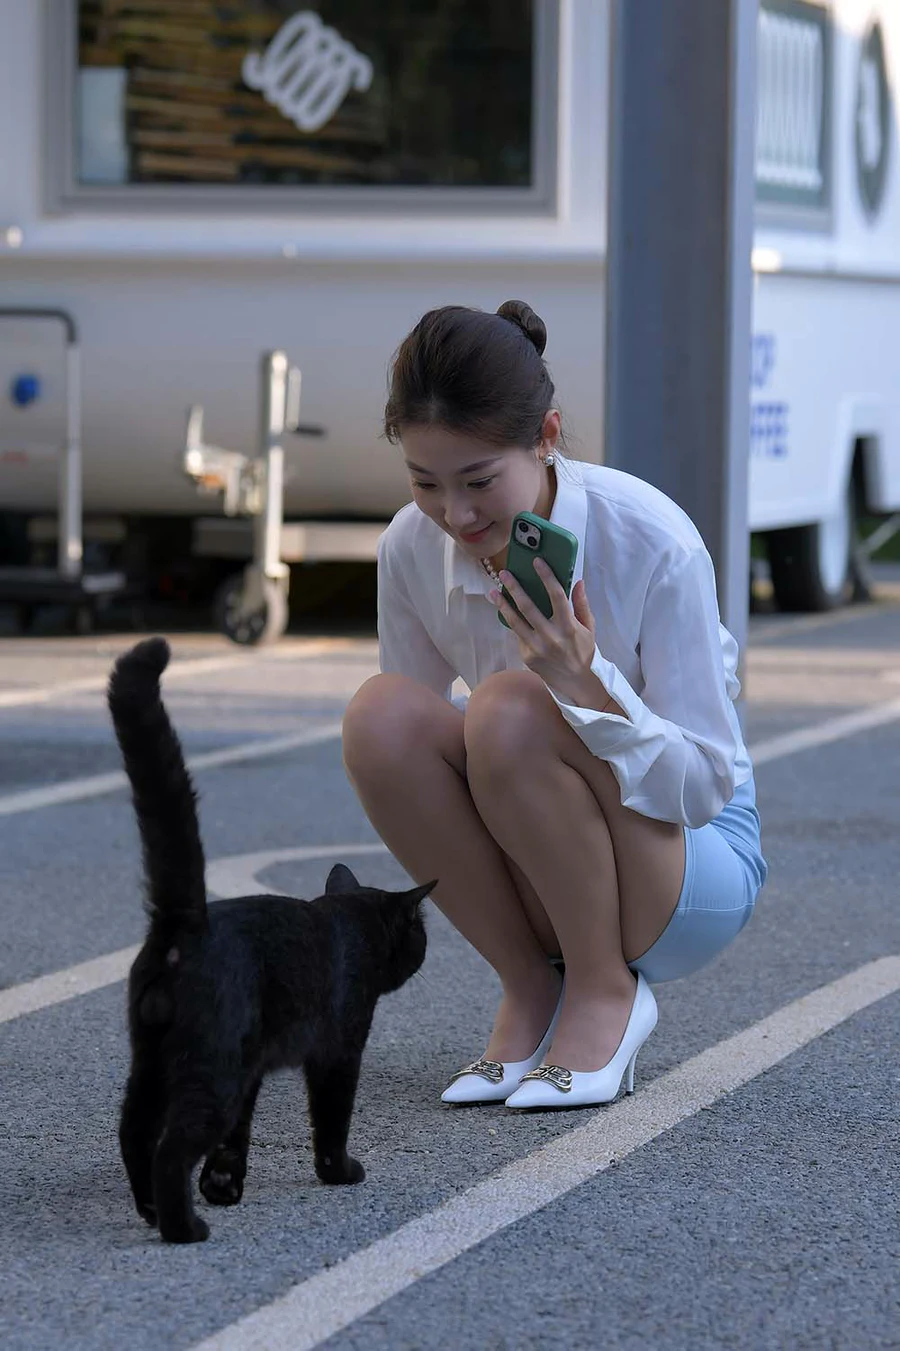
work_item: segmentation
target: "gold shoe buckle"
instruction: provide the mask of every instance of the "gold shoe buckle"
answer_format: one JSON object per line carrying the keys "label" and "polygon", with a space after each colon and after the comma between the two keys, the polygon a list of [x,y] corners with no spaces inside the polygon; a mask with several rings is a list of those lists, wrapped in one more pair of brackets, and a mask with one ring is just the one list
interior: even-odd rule
{"label": "gold shoe buckle", "polygon": [[535,1080],[549,1083],[562,1093],[571,1092],[573,1080],[572,1071],[564,1067],[553,1065],[542,1065],[525,1074],[520,1082]]}
{"label": "gold shoe buckle", "polygon": [[502,1082],[504,1075],[504,1068],[502,1063],[483,1059],[479,1059],[454,1074],[451,1078],[450,1083],[466,1075],[473,1074],[480,1076],[492,1084],[498,1084]]}

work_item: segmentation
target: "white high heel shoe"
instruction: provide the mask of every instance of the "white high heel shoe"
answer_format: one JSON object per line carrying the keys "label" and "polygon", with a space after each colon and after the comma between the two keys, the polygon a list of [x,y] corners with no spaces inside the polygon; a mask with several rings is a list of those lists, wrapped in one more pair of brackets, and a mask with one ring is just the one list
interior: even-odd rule
{"label": "white high heel shoe", "polygon": [[525,1074],[539,1066],[552,1040],[562,1005],[563,995],[561,991],[557,1006],[549,1027],[533,1055],[527,1059],[517,1062],[502,1062],[479,1059],[454,1074],[448,1086],[441,1095],[441,1102],[453,1104],[479,1104],[506,1101]]}
{"label": "white high heel shoe", "polygon": [[558,1108],[597,1105],[613,1101],[618,1093],[624,1077],[626,1093],[634,1092],[634,1068],[638,1052],[655,1027],[658,1019],[657,1005],[650,987],[639,972],[634,1000],[626,1028],[615,1054],[607,1064],[596,1072],[581,1072],[554,1065],[539,1065],[524,1074],[519,1088],[506,1099],[506,1106],[512,1108]]}

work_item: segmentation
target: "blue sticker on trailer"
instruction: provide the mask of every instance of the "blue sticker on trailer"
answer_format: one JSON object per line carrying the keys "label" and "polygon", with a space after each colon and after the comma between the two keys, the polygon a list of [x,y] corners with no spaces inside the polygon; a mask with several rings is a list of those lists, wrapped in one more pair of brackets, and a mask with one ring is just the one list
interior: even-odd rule
{"label": "blue sticker on trailer", "polygon": [[[789,406],[786,401],[769,399],[751,402],[750,440],[750,456],[772,459],[785,459],[788,454],[789,422]],[[755,391],[766,388],[770,383],[776,364],[776,340],[774,334],[761,333],[753,335],[751,350],[751,388]]]}
{"label": "blue sticker on trailer", "polygon": [[750,440],[750,452],[752,456],[774,459],[784,459],[788,453],[789,411],[787,402],[781,401],[760,401],[752,404],[751,411]]}
{"label": "blue sticker on trailer", "polygon": [[41,396],[41,384],[38,376],[31,374],[22,374],[13,379],[10,389],[10,400],[16,406],[22,408],[27,407],[38,400]]}
{"label": "blue sticker on trailer", "polygon": [[756,388],[764,388],[768,382],[775,365],[775,334],[753,334],[751,352],[751,387]]}

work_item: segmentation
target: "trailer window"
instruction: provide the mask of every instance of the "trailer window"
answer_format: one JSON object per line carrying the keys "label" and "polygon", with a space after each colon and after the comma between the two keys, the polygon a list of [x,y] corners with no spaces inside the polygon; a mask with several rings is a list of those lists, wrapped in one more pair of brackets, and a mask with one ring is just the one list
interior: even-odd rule
{"label": "trailer window", "polygon": [[547,188],[542,152],[553,143],[547,118],[555,118],[555,88],[545,70],[555,59],[548,47],[557,7],[543,0],[338,0],[226,0],[80,0],[70,11],[70,94],[74,107],[68,190],[77,197],[111,193],[174,197],[240,189],[244,201],[258,188],[261,200],[334,190],[382,194],[413,189],[450,193],[505,192],[526,199]]}
{"label": "trailer window", "polygon": [[782,209],[781,215],[789,218],[790,211],[823,217],[830,206],[831,174],[830,168],[832,88],[832,34],[830,12],[814,0],[761,0],[758,16],[756,154],[756,198],[761,205]]}

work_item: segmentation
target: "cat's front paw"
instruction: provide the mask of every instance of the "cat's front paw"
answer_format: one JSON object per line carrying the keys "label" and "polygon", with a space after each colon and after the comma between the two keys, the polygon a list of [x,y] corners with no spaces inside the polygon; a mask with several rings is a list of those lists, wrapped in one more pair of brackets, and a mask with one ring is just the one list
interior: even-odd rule
{"label": "cat's front paw", "polygon": [[158,1217],[155,1205],[149,1201],[135,1200],[136,1208],[139,1215],[152,1227],[156,1227],[158,1223]]}
{"label": "cat's front paw", "polygon": [[329,1185],[346,1185],[355,1184],[363,1181],[366,1175],[362,1164],[345,1153],[339,1157],[323,1156],[316,1160],[316,1169],[317,1175],[322,1182]]}
{"label": "cat's front paw", "polygon": [[206,1222],[196,1215],[192,1215],[174,1223],[170,1222],[161,1224],[160,1229],[161,1238],[167,1243],[180,1244],[186,1244],[205,1241],[209,1236],[209,1227]]}
{"label": "cat's front paw", "polygon": [[205,1163],[200,1175],[199,1184],[200,1191],[208,1202],[213,1205],[225,1206],[238,1204],[242,1197],[245,1172],[241,1161],[234,1155],[217,1154],[210,1157]]}

